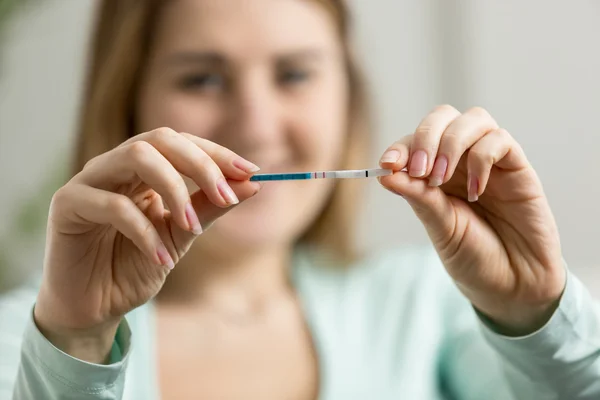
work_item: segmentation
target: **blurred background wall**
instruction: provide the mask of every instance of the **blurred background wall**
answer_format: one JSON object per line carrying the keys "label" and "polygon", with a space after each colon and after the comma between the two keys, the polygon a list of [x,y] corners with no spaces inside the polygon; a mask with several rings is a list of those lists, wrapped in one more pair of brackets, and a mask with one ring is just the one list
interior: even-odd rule
{"label": "blurred background wall", "polygon": [[[462,110],[474,105],[484,106],[522,144],[544,183],[561,231],[565,258],[596,296],[600,298],[600,256],[597,249],[600,232],[600,127],[600,0],[464,1],[438,0],[354,0],[360,53],[371,79],[377,114],[378,132],[373,160],[394,140],[412,132],[423,116],[436,104],[449,103]],[[85,52],[94,4],[93,0],[38,0],[11,19],[0,44],[0,289],[18,281],[30,271],[41,268],[44,222],[49,199],[66,175],[84,72]],[[428,241],[424,230],[407,205],[371,181],[369,185],[368,207],[364,215],[361,241],[379,249],[399,242],[422,243]]]}

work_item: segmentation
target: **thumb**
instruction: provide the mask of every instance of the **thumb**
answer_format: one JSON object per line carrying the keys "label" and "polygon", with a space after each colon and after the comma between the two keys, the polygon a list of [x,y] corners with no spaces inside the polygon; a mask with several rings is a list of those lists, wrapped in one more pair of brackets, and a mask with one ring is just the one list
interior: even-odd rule
{"label": "thumb", "polygon": [[[213,204],[201,190],[196,191],[191,197],[192,205],[196,212],[201,226],[203,230],[207,230],[212,224],[217,219],[230,211],[246,200],[252,197],[260,191],[262,184],[258,182],[250,181],[244,181],[228,180],[227,182],[239,199],[240,203],[233,206],[223,207]],[[191,236],[198,236],[183,230],[182,231]]]}
{"label": "thumb", "polygon": [[452,237],[457,228],[458,219],[455,215],[456,211],[454,202],[459,200],[446,195],[439,187],[432,187],[428,185],[428,181],[424,179],[410,177],[407,171],[398,171],[391,175],[378,178],[382,186],[393,193],[401,195],[409,204],[426,229],[427,232],[434,245],[439,248],[445,246]]}
{"label": "thumb", "polygon": [[[163,223],[156,227],[175,263],[185,255],[194,241],[201,233],[195,233],[187,231],[181,228],[167,213],[163,218]],[[214,221],[228,212],[238,206],[223,207],[213,204],[203,191],[199,190],[191,195],[191,202],[203,232],[210,227]],[[262,186],[259,182],[228,180],[228,183],[235,193],[241,203],[246,200],[254,196]]]}

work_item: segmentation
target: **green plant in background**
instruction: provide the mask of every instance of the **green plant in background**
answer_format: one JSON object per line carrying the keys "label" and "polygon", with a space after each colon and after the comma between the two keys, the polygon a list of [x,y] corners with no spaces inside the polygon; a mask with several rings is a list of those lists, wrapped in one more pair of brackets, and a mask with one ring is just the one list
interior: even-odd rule
{"label": "green plant in background", "polygon": [[[62,185],[66,176],[66,165],[62,163],[51,171],[49,176],[42,180],[42,184],[34,194],[21,200],[16,212],[12,216],[12,220],[2,221],[6,228],[6,234],[0,238],[0,293],[8,289],[26,277],[20,272],[24,269],[20,268],[17,254],[25,254],[40,238],[43,234],[50,200],[55,190]],[[4,40],[9,19],[19,12],[37,2],[37,0],[0,0],[0,40]],[[0,70],[0,80],[2,75]]]}
{"label": "green plant in background", "polygon": [[0,0],[0,28],[5,26],[5,22],[7,21],[9,17],[16,9],[18,7],[24,2],[20,0]]}
{"label": "green plant in background", "polygon": [[61,163],[50,172],[49,176],[41,180],[41,184],[34,194],[23,199],[14,214],[12,219],[8,221],[7,232],[0,240],[0,293],[4,292],[20,282],[27,277],[26,272],[30,272],[32,268],[19,268],[20,264],[26,260],[18,259],[20,254],[31,255],[30,248],[39,248],[39,239],[44,235],[50,201],[55,191],[63,184],[67,175],[67,165]]}
{"label": "green plant in background", "polygon": [[18,11],[31,4],[39,0],[0,0],[0,35],[2,35],[9,19]]}
{"label": "green plant in background", "polygon": [[66,163],[58,163],[50,172],[48,176],[41,178],[40,185],[34,193],[17,201],[18,205],[11,219],[6,220],[5,233],[0,239],[0,294],[23,282],[35,268],[23,264],[32,261],[31,256],[37,253],[31,249],[39,250],[44,248],[41,240],[44,236],[50,201],[55,191],[64,184],[68,172]]}

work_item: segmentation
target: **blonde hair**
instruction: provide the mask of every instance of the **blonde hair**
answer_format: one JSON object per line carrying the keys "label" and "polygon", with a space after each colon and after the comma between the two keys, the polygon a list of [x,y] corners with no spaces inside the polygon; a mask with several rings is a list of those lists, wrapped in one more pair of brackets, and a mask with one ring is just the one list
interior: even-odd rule
{"label": "blonde hair", "polygon": [[[167,0],[103,0],[99,5],[91,44],[89,66],[80,119],[79,132],[74,164],[74,173],[78,173],[88,160],[112,149],[136,133],[134,122],[136,95],[143,66],[151,45],[153,29]],[[360,168],[365,165],[369,152],[369,113],[363,79],[352,52],[350,27],[351,23],[348,7],[343,0],[315,0],[330,12],[337,27],[345,54],[350,92],[348,110],[348,133],[341,168]],[[359,180],[339,180],[336,184],[329,199],[318,216],[299,239],[298,244],[315,246],[345,261],[352,260],[357,254],[354,240],[360,186]]]}

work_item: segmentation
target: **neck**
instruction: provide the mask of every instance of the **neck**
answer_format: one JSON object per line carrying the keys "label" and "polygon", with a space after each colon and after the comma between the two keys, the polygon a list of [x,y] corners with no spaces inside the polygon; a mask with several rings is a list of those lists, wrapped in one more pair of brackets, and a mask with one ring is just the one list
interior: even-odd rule
{"label": "neck", "polygon": [[210,305],[222,309],[245,310],[251,307],[259,307],[273,298],[290,292],[289,275],[289,267],[291,260],[291,247],[265,248],[248,250],[228,249],[210,249],[200,243],[196,243],[170,273],[156,300],[161,305],[184,306],[189,307]]}

